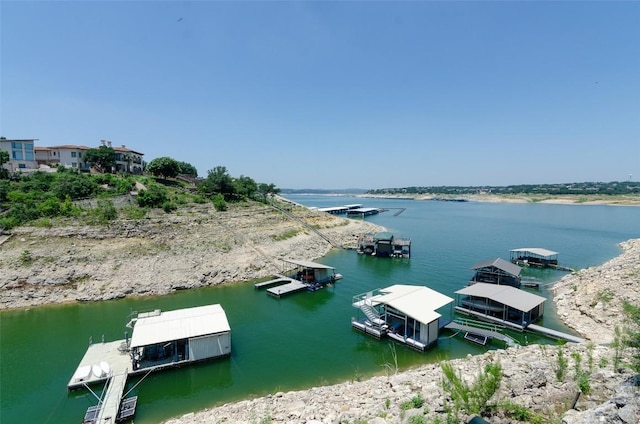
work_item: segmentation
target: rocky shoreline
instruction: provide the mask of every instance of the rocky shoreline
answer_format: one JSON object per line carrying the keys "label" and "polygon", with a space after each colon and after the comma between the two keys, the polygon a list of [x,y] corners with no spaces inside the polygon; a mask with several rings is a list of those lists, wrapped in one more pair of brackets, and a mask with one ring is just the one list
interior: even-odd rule
{"label": "rocky shoreline", "polygon": [[[491,400],[495,403],[520,406],[531,410],[543,422],[571,424],[614,423],[635,424],[640,422],[639,377],[623,366],[615,368],[616,352],[610,344],[614,337],[614,327],[623,325],[622,300],[637,303],[640,286],[640,238],[621,243],[623,251],[621,255],[600,266],[584,269],[562,279],[554,288],[554,299],[560,316],[589,342],[580,344],[569,343],[563,346],[535,345],[491,351],[484,354],[450,361],[464,379],[472,380],[483,366],[490,362],[501,363],[504,375],[500,388]],[[168,420],[164,424],[242,423],[334,424],[343,423],[363,423],[376,424],[422,422],[446,422],[446,407],[449,400],[439,383],[444,378],[439,364],[429,364],[414,369],[390,373],[363,381],[352,381],[300,391],[274,393],[267,396],[228,404]],[[534,418],[520,420],[503,412],[486,419],[493,424],[533,422]],[[581,386],[574,377],[580,369],[589,369],[589,393],[578,394]],[[568,361],[566,375],[560,381],[557,376],[560,350]],[[629,360],[630,351],[620,352],[620,362]],[[417,397],[425,402],[418,408],[410,402]],[[615,290],[615,296],[607,296],[607,289]],[[466,422],[471,417],[460,417]]]}

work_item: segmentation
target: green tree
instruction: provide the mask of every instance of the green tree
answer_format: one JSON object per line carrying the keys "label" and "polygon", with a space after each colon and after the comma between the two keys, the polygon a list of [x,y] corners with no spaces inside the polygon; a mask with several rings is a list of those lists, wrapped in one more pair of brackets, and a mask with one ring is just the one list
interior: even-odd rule
{"label": "green tree", "polygon": [[178,162],[180,169],[180,173],[182,174],[186,174],[194,176],[192,177],[197,177],[198,175],[197,169],[192,165],[189,163],[181,161]]}
{"label": "green tree", "polygon": [[64,172],[56,175],[56,179],[51,186],[52,191],[58,199],[63,200],[68,196],[72,199],[77,199],[90,197],[97,192],[98,188],[97,184],[90,176],[78,173],[79,172]]}
{"label": "green tree", "polygon": [[164,178],[172,178],[178,175],[181,169],[179,163],[175,160],[169,157],[161,157],[151,160],[147,166],[147,172],[151,173],[152,175],[157,176]]}
{"label": "green tree", "polygon": [[266,201],[268,195],[273,194],[277,194],[281,191],[273,184],[259,183],[261,184],[258,184],[257,192],[261,199],[261,200]]}
{"label": "green tree", "polygon": [[104,146],[100,146],[98,149],[94,148],[88,149],[85,153],[84,158],[85,162],[89,163],[99,171],[104,173],[107,172],[112,172],[116,165],[115,158],[115,152],[113,148]]}
{"label": "green tree", "polygon": [[9,162],[10,158],[8,151],[0,150],[0,179],[4,179],[8,178],[8,170],[6,170],[3,166],[4,164]]}
{"label": "green tree", "polygon": [[257,183],[251,178],[243,175],[238,178],[234,180],[235,191],[237,196],[244,198],[254,199],[258,189]]}
{"label": "green tree", "polygon": [[168,200],[167,191],[165,188],[158,185],[150,185],[147,190],[142,190],[138,193],[137,198],[138,205],[141,207],[145,207],[156,208],[160,207]]}
{"label": "green tree", "polygon": [[218,193],[222,195],[226,201],[233,200],[236,196],[234,181],[232,177],[228,173],[226,167],[222,166],[216,166],[213,170],[209,170],[207,177],[200,186],[199,190],[208,197],[210,197]]}

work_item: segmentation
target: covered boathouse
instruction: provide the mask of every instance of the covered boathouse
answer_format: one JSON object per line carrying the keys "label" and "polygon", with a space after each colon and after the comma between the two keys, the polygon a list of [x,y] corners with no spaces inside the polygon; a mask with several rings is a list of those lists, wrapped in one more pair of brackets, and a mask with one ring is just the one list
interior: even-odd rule
{"label": "covered boathouse", "polygon": [[523,330],[543,316],[545,298],[511,286],[486,283],[476,283],[455,292],[456,296],[456,302],[455,311],[473,316],[486,321],[503,324],[519,330]]}
{"label": "covered boathouse", "polygon": [[[441,319],[442,315],[438,311],[452,304],[454,299],[433,290],[425,286],[403,285],[398,284],[353,296],[352,305],[358,310],[357,316],[352,318],[352,328],[378,338],[388,337],[419,351],[424,351],[437,342],[440,330],[446,323]],[[449,317],[453,313],[449,308]]]}
{"label": "covered boathouse", "polygon": [[510,259],[512,263],[523,266],[546,267],[558,267],[558,253],[544,248],[519,248],[517,249],[510,250]]}
{"label": "covered boathouse", "polygon": [[501,258],[495,258],[497,259],[482,261],[477,263],[470,268],[476,272],[469,283],[471,285],[480,282],[501,285],[507,285],[519,288],[521,285],[521,269],[519,266],[512,263]]}
{"label": "covered boathouse", "polygon": [[152,367],[163,366],[185,362],[192,362],[231,355],[231,330],[225,312],[219,304],[210,305],[163,312],[156,310],[151,312],[138,314],[137,318],[131,322],[133,326],[133,331],[129,347],[134,370],[145,369]]}
{"label": "covered boathouse", "polygon": [[[127,380],[130,375],[140,374],[199,361],[221,357],[229,356],[231,352],[230,328],[225,312],[219,304],[210,305],[165,312],[158,310],[138,314],[126,325],[134,330],[131,339],[97,343],[90,345],[67,386],[69,390],[86,388],[97,398],[98,404],[88,408],[82,424],[114,423],[129,420],[134,416],[137,403],[137,396],[124,399]],[[97,397],[89,386],[103,382],[105,386],[101,397]]]}
{"label": "covered boathouse", "polygon": [[276,297],[280,297],[301,291],[316,291],[342,278],[341,274],[335,272],[335,268],[331,266],[319,263],[303,260],[283,259],[283,267],[282,274],[276,275],[274,279],[253,284],[256,289],[266,288],[268,294]]}
{"label": "covered boathouse", "polygon": [[409,238],[395,237],[391,232],[380,232],[378,233],[366,233],[359,236],[358,242],[357,253],[380,257],[391,257],[410,258],[411,254],[411,239]]}

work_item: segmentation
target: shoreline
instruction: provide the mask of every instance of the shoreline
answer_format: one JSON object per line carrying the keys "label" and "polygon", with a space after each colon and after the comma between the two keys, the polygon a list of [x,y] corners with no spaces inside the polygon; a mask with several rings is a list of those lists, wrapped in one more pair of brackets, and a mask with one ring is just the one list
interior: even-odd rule
{"label": "shoreline", "polygon": [[354,194],[353,197],[369,198],[402,199],[424,201],[462,201],[488,203],[532,203],[550,204],[583,206],[594,205],[621,206],[640,206],[640,196],[615,196],[607,197],[590,195],[586,196],[570,195],[504,195],[482,194],[467,194],[459,196],[427,194],[415,195],[397,195],[389,194],[385,195],[367,194]]}

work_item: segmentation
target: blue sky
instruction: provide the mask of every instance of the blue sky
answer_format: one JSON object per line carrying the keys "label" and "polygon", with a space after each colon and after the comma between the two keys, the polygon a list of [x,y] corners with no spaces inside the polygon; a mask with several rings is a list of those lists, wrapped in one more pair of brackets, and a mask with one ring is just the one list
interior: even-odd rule
{"label": "blue sky", "polygon": [[640,2],[520,2],[252,1],[133,1],[1,1],[0,6],[1,46],[0,133],[7,138],[37,138],[40,146],[75,144],[97,147],[102,138],[144,153],[146,162],[163,155],[195,165],[202,177],[215,166],[225,166],[232,177],[246,176],[282,188],[373,188],[444,185],[498,185],[628,180],[640,178]]}

